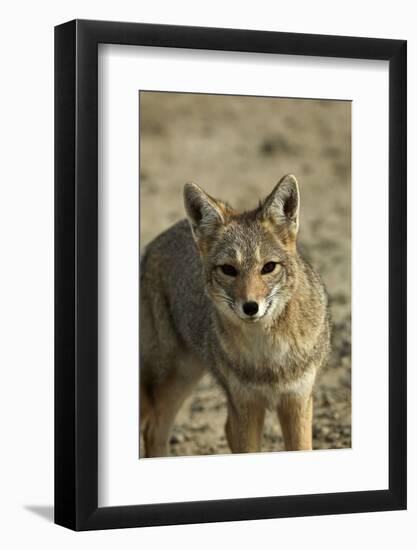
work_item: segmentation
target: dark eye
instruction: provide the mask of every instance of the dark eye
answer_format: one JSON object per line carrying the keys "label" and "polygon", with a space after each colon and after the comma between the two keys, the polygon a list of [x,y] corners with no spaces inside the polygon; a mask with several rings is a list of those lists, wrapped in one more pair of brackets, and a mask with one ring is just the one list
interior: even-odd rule
{"label": "dark eye", "polygon": [[270,261],[272,262],[267,262],[263,267],[261,271],[261,274],[268,274],[274,271],[275,268],[277,264],[278,263]]}
{"label": "dark eye", "polygon": [[227,264],[225,265],[220,266],[221,271],[226,275],[228,276],[235,277],[237,276],[237,270],[232,266]]}

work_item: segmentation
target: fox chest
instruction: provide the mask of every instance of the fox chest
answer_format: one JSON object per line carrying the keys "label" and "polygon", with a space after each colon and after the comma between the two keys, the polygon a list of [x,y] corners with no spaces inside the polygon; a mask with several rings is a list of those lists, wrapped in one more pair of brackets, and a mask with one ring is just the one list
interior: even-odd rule
{"label": "fox chest", "polygon": [[314,382],[315,374],[295,344],[288,339],[276,337],[270,339],[260,332],[252,331],[249,337],[241,338],[237,341],[223,342],[223,361],[220,362],[224,377],[233,393],[245,394],[248,398],[258,397],[264,400],[268,406],[274,405],[280,394],[290,392],[309,392]]}
{"label": "fox chest", "polygon": [[294,359],[294,347],[288,338],[273,337],[267,334],[266,335],[260,330],[255,330],[243,335],[239,338],[234,339],[229,349],[230,356],[234,358],[234,362],[238,365],[244,365],[253,369],[270,370],[281,370],[291,363]]}
{"label": "fox chest", "polygon": [[254,369],[269,369],[280,370],[293,361],[296,350],[292,342],[289,338],[269,333],[260,325],[251,325],[244,331],[233,335],[229,338],[223,340],[223,347],[230,358],[237,364],[250,366]]}

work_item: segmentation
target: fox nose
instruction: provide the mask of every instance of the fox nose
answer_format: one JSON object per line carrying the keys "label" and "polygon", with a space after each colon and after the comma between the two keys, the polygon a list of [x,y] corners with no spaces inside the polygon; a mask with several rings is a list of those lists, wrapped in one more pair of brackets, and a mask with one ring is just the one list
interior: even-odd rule
{"label": "fox nose", "polygon": [[257,313],[259,308],[257,303],[252,301],[251,301],[243,304],[243,310],[246,315],[251,316],[255,315]]}

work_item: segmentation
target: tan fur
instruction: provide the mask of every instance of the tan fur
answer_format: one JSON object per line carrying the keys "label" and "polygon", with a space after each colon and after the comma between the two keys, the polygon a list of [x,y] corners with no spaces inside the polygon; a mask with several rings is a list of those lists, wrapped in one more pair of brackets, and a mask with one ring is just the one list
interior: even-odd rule
{"label": "tan fur", "polygon": [[[312,448],[312,393],[317,372],[329,353],[330,330],[326,293],[317,274],[298,253],[296,242],[299,223],[299,190],[295,176],[285,176],[256,210],[240,214],[191,183],[185,187],[185,206],[189,222],[180,222],[150,243],[141,262],[141,373],[141,423],[147,456],[165,456],[168,452],[169,435],[178,409],[203,373],[210,371],[224,391],[228,402],[226,436],[232,452],[255,452],[261,450],[264,419],[266,408],[277,411],[287,450],[307,450]],[[245,313],[247,302],[256,302],[257,312]],[[263,272],[268,263],[273,268]]]}
{"label": "tan fur", "polygon": [[283,434],[285,445],[287,450],[312,450],[312,423],[313,409],[312,396],[308,394],[288,394],[281,397],[277,408]]}
{"label": "tan fur", "polygon": [[253,452],[257,452],[261,450],[262,433],[265,415],[265,409],[259,406],[257,402],[242,402],[237,406],[229,401],[228,408],[228,414],[225,429],[227,440],[230,448],[233,453]]}

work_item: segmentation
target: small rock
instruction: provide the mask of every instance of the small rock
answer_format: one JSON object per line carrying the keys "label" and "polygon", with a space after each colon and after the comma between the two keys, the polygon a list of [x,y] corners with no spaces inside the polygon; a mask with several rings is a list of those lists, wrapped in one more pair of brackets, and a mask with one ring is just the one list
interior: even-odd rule
{"label": "small rock", "polygon": [[174,445],[184,443],[185,439],[182,433],[173,433],[170,439],[170,443]]}
{"label": "small rock", "polygon": [[335,432],[330,432],[325,438],[326,441],[329,442],[333,442],[338,439],[340,438],[339,434]]}
{"label": "small rock", "polygon": [[260,153],[263,155],[268,156],[280,154],[284,154],[288,156],[295,156],[300,153],[302,148],[297,144],[294,143],[287,140],[287,138],[281,135],[273,135],[266,138],[261,142],[260,147]]}
{"label": "small rock", "polygon": [[334,402],[334,398],[330,395],[328,393],[324,393],[323,396],[323,400],[324,404],[328,406],[333,404]]}
{"label": "small rock", "polygon": [[322,435],[322,436],[326,437],[330,432],[330,428],[327,426],[322,426],[320,430],[320,431]]}
{"label": "small rock", "polygon": [[209,424],[206,423],[204,424],[190,426],[190,429],[193,431],[203,432],[210,429],[210,428]]}

